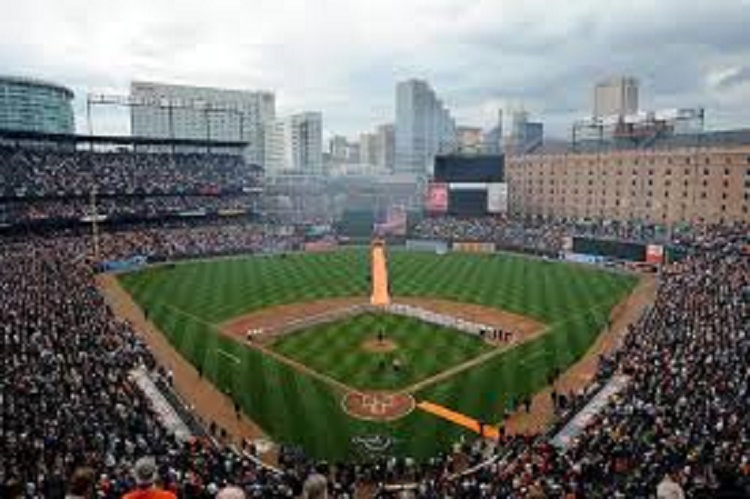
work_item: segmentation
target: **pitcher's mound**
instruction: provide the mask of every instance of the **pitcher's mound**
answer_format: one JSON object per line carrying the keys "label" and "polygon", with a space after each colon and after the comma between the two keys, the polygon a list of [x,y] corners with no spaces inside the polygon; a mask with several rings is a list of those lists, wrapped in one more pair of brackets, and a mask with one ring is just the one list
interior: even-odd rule
{"label": "pitcher's mound", "polygon": [[373,353],[385,353],[393,351],[398,348],[398,344],[391,340],[385,339],[381,341],[374,339],[370,339],[363,342],[362,346],[363,350]]}
{"label": "pitcher's mound", "polygon": [[384,422],[396,420],[407,415],[415,409],[415,401],[412,396],[406,393],[388,392],[349,392],[344,397],[341,402],[343,410],[349,415],[355,418],[371,421],[379,421]]}

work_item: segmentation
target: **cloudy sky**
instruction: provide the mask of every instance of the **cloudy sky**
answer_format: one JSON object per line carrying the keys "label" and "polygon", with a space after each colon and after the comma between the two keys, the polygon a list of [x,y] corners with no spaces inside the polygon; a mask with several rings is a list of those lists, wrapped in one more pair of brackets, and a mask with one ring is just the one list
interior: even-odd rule
{"label": "cloudy sky", "polygon": [[[0,72],[49,78],[73,87],[78,97],[79,129],[83,123],[83,96],[88,92],[126,93],[132,79],[276,91],[278,114],[310,110],[323,111],[325,131],[352,135],[393,119],[395,82],[415,76],[429,80],[461,124],[486,126],[492,123],[497,108],[525,107],[535,118],[543,119],[552,135],[566,136],[570,121],[591,113],[591,87],[597,79],[622,72],[640,78],[643,109],[704,106],[710,129],[750,125],[750,0],[215,0],[200,2],[192,0],[0,0]],[[127,119],[100,111],[94,117],[100,129],[124,132]]]}

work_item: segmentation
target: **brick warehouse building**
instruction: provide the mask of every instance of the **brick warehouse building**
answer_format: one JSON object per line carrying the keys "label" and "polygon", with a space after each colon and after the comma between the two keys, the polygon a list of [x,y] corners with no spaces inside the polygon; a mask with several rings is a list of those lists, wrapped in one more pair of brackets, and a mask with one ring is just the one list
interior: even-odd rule
{"label": "brick warehouse building", "polygon": [[698,135],[668,137],[645,149],[600,142],[583,143],[559,152],[546,152],[508,157],[506,161],[510,206],[513,214],[612,220],[638,220],[646,222],[671,224],[681,222],[725,223],[750,220],[750,130],[706,133]]}

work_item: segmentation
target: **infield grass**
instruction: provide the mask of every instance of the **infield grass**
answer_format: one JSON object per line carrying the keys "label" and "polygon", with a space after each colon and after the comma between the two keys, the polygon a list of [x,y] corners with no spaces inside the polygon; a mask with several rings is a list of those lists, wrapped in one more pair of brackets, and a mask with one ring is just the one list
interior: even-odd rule
{"label": "infield grass", "polygon": [[[274,343],[272,348],[286,357],[292,358],[351,387],[359,389],[403,389],[409,385],[468,360],[492,348],[480,339],[460,331],[420,321],[412,318],[382,313],[366,313],[347,319],[320,325],[282,337]],[[362,344],[368,340],[377,340],[381,327],[385,332],[387,340],[395,342],[397,347],[394,351],[376,353],[365,349]],[[392,368],[393,359],[398,359],[402,366],[398,371]]]}

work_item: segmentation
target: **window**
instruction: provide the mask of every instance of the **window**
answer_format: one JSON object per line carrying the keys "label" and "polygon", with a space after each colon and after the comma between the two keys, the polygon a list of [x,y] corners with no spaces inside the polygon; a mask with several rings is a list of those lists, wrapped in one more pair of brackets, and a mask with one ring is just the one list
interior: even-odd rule
{"label": "window", "polygon": [[707,194],[706,196],[706,192],[702,192],[700,197],[702,198],[706,198]]}
{"label": "window", "polygon": [[704,169],[703,172],[704,176],[710,175],[709,174],[709,169]]}

